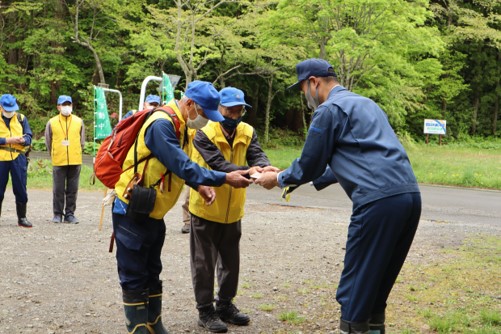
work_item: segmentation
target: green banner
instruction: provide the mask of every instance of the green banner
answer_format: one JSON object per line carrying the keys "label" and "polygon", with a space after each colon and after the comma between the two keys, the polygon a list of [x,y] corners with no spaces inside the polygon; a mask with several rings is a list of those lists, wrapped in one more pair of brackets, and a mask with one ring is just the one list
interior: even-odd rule
{"label": "green banner", "polygon": [[100,87],[94,86],[94,105],[95,109],[94,118],[95,122],[94,131],[94,139],[103,139],[110,135],[112,131],[104,90]]}
{"label": "green banner", "polygon": [[162,87],[161,92],[162,103],[165,104],[174,98],[174,93],[172,85],[169,76],[163,72],[162,75]]}

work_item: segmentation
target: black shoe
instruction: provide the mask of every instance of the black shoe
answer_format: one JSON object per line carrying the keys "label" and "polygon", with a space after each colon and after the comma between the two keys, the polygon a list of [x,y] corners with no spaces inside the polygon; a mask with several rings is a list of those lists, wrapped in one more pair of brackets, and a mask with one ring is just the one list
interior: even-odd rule
{"label": "black shoe", "polygon": [[187,234],[190,233],[190,225],[188,224],[184,224],[181,230],[181,231],[183,234]]}
{"label": "black shoe", "polygon": [[198,325],[205,328],[211,332],[216,333],[226,333],[228,329],[225,323],[221,321],[221,320],[216,313],[212,305],[199,310],[199,316]]}
{"label": "black shoe", "polygon": [[18,226],[26,228],[31,228],[33,226],[32,223],[27,220],[27,218],[19,218],[18,221]]}
{"label": "black shoe", "polygon": [[79,223],[79,220],[73,215],[66,215],[64,219],[64,223],[77,224]]}
{"label": "black shoe", "polygon": [[220,303],[216,303],[216,312],[220,319],[225,322],[228,323],[240,326],[246,326],[250,322],[250,318],[248,315],[241,313],[235,305],[231,302],[228,303],[222,302]]}

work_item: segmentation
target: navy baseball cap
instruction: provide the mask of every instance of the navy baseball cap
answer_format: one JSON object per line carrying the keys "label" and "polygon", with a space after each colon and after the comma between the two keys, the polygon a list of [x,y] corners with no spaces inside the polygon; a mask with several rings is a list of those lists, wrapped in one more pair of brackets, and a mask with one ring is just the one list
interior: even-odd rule
{"label": "navy baseball cap", "polygon": [[64,103],[68,102],[72,103],[72,98],[70,96],[64,95],[60,95],[58,98],[57,103],[58,105],[62,105]]}
{"label": "navy baseball cap", "polygon": [[148,95],[145,100],[145,102],[150,103],[157,103],[159,105],[161,104],[161,100],[159,96],[157,95]]}
{"label": "navy baseball cap", "polygon": [[191,99],[201,106],[204,112],[208,119],[215,122],[220,122],[224,120],[224,118],[218,110],[219,103],[220,101],[220,97],[218,92],[210,82],[196,80],[189,83],[184,95],[188,98]]}
{"label": "navy baseball cap", "polygon": [[288,89],[299,89],[301,82],[307,79],[311,76],[320,77],[327,77],[329,76],[336,77],[336,74],[333,69],[332,65],[327,62],[326,60],[317,58],[311,58],[301,62],[296,65],[296,69],[298,80],[297,82],[287,88]]}
{"label": "navy baseball cap", "polygon": [[0,104],[5,111],[8,112],[13,112],[19,110],[19,108],[16,99],[13,95],[9,94],[5,94],[0,97]]}
{"label": "navy baseball cap", "polygon": [[244,99],[244,95],[243,91],[233,87],[226,87],[219,91],[220,97],[220,105],[224,106],[225,107],[230,107],[242,105],[247,107],[252,108],[252,106],[246,103]]}

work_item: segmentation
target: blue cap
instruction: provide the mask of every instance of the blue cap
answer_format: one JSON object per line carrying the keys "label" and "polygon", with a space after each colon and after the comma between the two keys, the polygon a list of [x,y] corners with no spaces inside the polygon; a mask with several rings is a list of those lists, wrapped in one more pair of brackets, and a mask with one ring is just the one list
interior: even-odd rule
{"label": "blue cap", "polygon": [[60,95],[58,98],[57,103],[58,105],[62,105],[63,103],[68,102],[72,103],[72,98],[70,96],[64,95]]}
{"label": "blue cap", "polygon": [[327,77],[329,76],[336,77],[336,73],[334,71],[332,66],[326,60],[322,59],[315,58],[311,58],[297,64],[296,69],[298,81],[292,85],[287,88],[290,89],[296,89],[300,87],[301,82],[307,79],[311,76],[318,77]]}
{"label": "blue cap", "polygon": [[13,112],[17,110],[19,110],[19,108],[17,104],[16,99],[13,95],[9,94],[5,94],[1,96],[0,100],[0,104],[5,111],[8,112]]}
{"label": "blue cap", "polygon": [[226,87],[219,91],[220,97],[220,105],[227,107],[240,106],[238,105],[246,106],[250,108],[252,108],[252,106],[246,103],[244,99],[244,95],[243,91],[233,87]]}
{"label": "blue cap", "polygon": [[150,103],[156,103],[160,105],[161,103],[161,98],[157,95],[148,95],[145,100],[145,102]]}
{"label": "blue cap", "polygon": [[188,98],[191,99],[201,106],[204,112],[208,119],[215,122],[220,122],[224,120],[224,118],[218,110],[219,103],[220,101],[220,97],[218,92],[210,82],[196,80],[190,83],[189,83],[186,91],[184,95]]}

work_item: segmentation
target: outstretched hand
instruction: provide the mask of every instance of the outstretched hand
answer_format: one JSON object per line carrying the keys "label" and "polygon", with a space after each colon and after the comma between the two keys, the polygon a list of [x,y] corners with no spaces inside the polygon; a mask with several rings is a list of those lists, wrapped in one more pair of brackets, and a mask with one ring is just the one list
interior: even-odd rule
{"label": "outstretched hand", "polygon": [[238,188],[244,188],[249,186],[253,182],[249,179],[244,176],[249,174],[249,170],[236,170],[234,171],[226,174],[226,182],[224,183],[228,184],[233,187]]}
{"label": "outstretched hand", "polygon": [[277,175],[278,173],[274,171],[271,171],[263,173],[262,172],[261,176],[254,181],[257,184],[262,186],[266,189],[271,189],[278,185]]}

